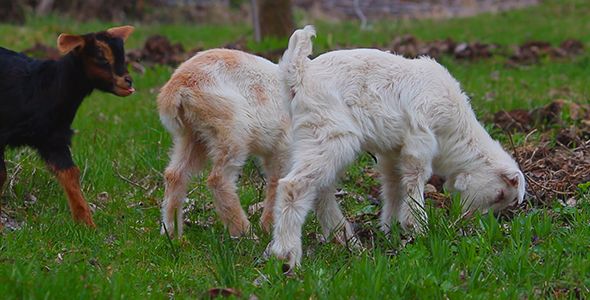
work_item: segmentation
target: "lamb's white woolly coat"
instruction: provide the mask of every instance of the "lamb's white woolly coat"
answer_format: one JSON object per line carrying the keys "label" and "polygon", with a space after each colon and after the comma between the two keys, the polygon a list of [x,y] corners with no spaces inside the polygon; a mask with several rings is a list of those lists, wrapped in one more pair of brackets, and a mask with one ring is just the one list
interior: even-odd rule
{"label": "lamb's white woolly coat", "polygon": [[333,197],[333,188],[340,175],[360,151],[376,152],[378,169],[382,176],[383,192],[382,229],[388,232],[392,218],[397,219],[405,230],[419,230],[426,221],[423,193],[425,183],[433,173],[446,178],[446,187],[461,193],[465,210],[501,210],[515,200],[522,201],[525,193],[525,179],[517,164],[498,142],[494,141],[477,120],[467,97],[461,90],[459,84],[445,68],[430,58],[408,59],[390,53],[372,49],[361,49],[334,51],[319,56],[313,60],[307,58],[312,49],[311,37],[316,34],[312,26],[295,32],[279,66],[285,104],[290,112],[293,135],[291,169],[287,176],[278,182],[274,238],[271,249],[279,258],[288,260],[292,267],[301,261],[301,227],[309,210],[315,208],[325,236],[340,226],[344,227],[344,238],[352,238],[352,233]]}
{"label": "lamb's white woolly coat", "polygon": [[288,115],[282,103],[278,77],[278,66],[263,58],[239,51],[224,49],[212,49],[199,53],[179,66],[170,79],[162,88],[157,99],[159,112],[162,123],[170,132],[174,140],[170,163],[165,172],[166,189],[162,205],[163,227],[172,236],[182,236],[183,213],[182,208],[188,182],[191,176],[201,171],[208,159],[214,163],[206,183],[212,192],[216,210],[232,236],[239,236],[250,230],[250,224],[241,206],[237,193],[236,182],[243,166],[250,155],[259,156],[267,177],[267,195],[261,221],[264,228],[270,230],[273,220],[273,207],[278,179],[286,173],[290,138],[290,125]]}

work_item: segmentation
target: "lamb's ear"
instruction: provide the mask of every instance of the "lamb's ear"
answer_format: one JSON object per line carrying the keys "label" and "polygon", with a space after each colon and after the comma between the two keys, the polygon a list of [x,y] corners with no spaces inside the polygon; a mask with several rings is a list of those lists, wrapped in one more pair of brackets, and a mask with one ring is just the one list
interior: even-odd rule
{"label": "lamb's ear", "polygon": [[74,35],[65,34],[61,34],[58,38],[58,48],[60,52],[65,53],[69,52],[75,49],[78,49],[84,47],[85,43],[84,38],[80,36]]}
{"label": "lamb's ear", "polygon": [[519,205],[524,199],[525,189],[525,181],[524,176],[522,172],[518,170],[504,170],[501,174],[502,179],[507,183],[518,191],[518,201]]}
{"label": "lamb's ear", "polygon": [[502,178],[510,185],[516,188],[517,186],[518,188],[519,180],[519,172],[517,172],[511,171],[513,172],[508,171],[504,171],[501,175]]}
{"label": "lamb's ear", "polygon": [[134,30],[134,26],[120,26],[122,27],[117,27],[111,28],[106,31],[109,34],[113,37],[117,38],[121,38],[124,42],[127,39]]}
{"label": "lamb's ear", "polygon": [[467,187],[471,180],[471,175],[467,173],[461,173],[456,176],[454,184],[454,189],[458,191],[464,191],[468,188]]}

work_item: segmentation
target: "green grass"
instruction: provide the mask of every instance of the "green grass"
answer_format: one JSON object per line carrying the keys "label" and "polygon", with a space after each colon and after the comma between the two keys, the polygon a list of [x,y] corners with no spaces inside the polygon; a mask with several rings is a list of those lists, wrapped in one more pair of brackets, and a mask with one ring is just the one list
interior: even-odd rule
{"label": "green grass", "polygon": [[[33,151],[20,149],[9,150],[6,155],[10,183],[5,188],[2,205],[16,220],[26,223],[21,230],[0,234],[0,295],[6,299],[135,299],[198,298],[208,289],[219,286],[235,288],[245,295],[255,294],[261,299],[409,299],[490,299],[585,298],[590,293],[589,224],[590,215],[586,192],[580,192],[581,205],[574,208],[562,208],[556,201],[547,207],[517,212],[513,218],[482,216],[457,221],[460,215],[456,205],[449,210],[430,208],[430,232],[408,244],[400,235],[382,236],[374,219],[361,223],[374,237],[365,241],[366,251],[351,252],[341,246],[319,241],[320,228],[312,215],[303,230],[304,260],[294,278],[283,277],[278,261],[262,262],[260,257],[271,237],[255,229],[260,240],[230,238],[210,206],[211,195],[200,178],[195,178],[191,198],[197,201],[197,210],[188,216],[199,223],[185,229],[185,238],[171,241],[159,234],[159,206],[164,188],[161,174],[168,162],[169,136],[159,123],[154,102],[158,89],[172,74],[173,68],[160,66],[149,70],[144,75],[134,74],[137,93],[127,98],[96,92],[83,103],[72,127],[79,131],[73,141],[73,156],[83,173],[82,185],[87,201],[96,205],[95,221],[99,229],[91,230],[72,222],[62,189]],[[530,39],[549,40],[555,45],[569,37],[580,39],[590,47],[589,22],[590,4],[585,1],[546,1],[542,6],[496,14],[486,14],[464,19],[386,22],[372,23],[374,30],[360,32],[358,22],[331,23],[317,20],[316,54],[336,45],[386,46],[396,34],[411,33],[423,40],[451,37],[459,41],[478,40],[503,44],[517,44]],[[501,59],[473,62],[459,62],[447,57],[439,59],[463,85],[482,120],[501,108],[532,108],[558,96],[587,103],[590,56],[586,54],[559,62],[546,60],[536,65],[519,68],[506,67]],[[247,24],[229,26],[184,24],[172,25],[133,24],[138,30],[129,38],[127,48],[139,48],[151,34],[160,33],[187,47],[218,47],[251,32]],[[30,18],[24,26],[0,24],[0,45],[21,51],[38,41],[53,45],[60,32],[79,33],[103,29],[113,25],[94,21],[79,23],[66,18],[52,16],[42,19]],[[362,218],[377,211],[377,207],[363,200],[375,180],[369,175],[373,159],[363,154],[350,169],[340,185],[349,193],[340,199],[346,216]],[[261,178],[251,162],[244,171],[239,192],[244,208],[261,200]],[[284,46],[287,42],[274,40],[259,46],[248,44],[255,51]],[[570,91],[562,96],[553,95],[557,89]],[[120,178],[118,174],[140,185],[135,186]],[[259,213],[250,218],[256,224]]]}

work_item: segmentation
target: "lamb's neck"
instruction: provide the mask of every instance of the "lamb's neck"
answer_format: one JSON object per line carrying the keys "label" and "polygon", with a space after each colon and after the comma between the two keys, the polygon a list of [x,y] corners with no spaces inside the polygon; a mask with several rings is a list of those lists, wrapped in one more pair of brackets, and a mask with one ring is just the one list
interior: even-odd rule
{"label": "lamb's neck", "polygon": [[498,144],[493,140],[474,116],[463,122],[458,122],[458,126],[450,129],[438,137],[439,150],[439,154],[434,160],[434,171],[436,174],[447,178],[452,175],[471,170],[476,170],[489,164],[490,153],[497,150]]}

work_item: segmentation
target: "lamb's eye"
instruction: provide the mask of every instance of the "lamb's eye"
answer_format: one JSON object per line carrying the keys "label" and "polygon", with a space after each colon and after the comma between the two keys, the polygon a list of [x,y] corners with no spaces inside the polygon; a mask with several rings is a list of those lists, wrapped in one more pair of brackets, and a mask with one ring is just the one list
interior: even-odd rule
{"label": "lamb's eye", "polygon": [[96,60],[96,64],[98,65],[105,66],[103,65],[108,65],[109,63],[109,62],[106,58],[102,57],[97,57]]}
{"label": "lamb's eye", "polygon": [[496,198],[494,202],[494,203],[498,203],[503,201],[507,198],[506,197],[505,191],[501,190],[503,191],[500,191],[496,197]]}

